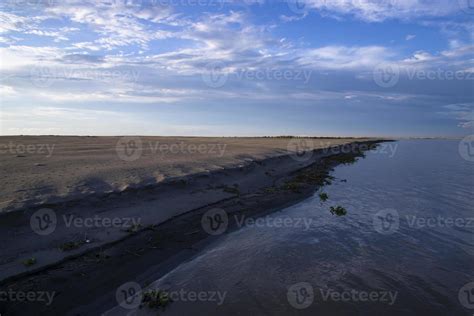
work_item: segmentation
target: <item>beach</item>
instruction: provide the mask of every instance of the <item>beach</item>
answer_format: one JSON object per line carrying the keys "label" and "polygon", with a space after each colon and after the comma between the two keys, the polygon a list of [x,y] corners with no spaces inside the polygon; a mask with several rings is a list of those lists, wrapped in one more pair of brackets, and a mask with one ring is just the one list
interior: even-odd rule
{"label": "beach", "polygon": [[[1,287],[26,289],[32,286],[62,293],[51,306],[33,304],[8,305],[8,312],[15,314],[16,309],[63,313],[79,308],[85,313],[115,306],[117,302],[113,294],[119,285],[130,279],[148,281],[155,279],[193,254],[215,237],[203,228],[202,217],[208,211],[225,208],[228,212],[259,216],[293,204],[309,196],[328,179],[331,168],[337,164],[353,162],[354,158],[381,141],[376,139],[333,139],[323,138],[303,139],[281,138],[204,138],[134,137],[130,138],[110,137],[2,137],[2,144],[17,144],[1,154],[4,181],[8,183],[1,192],[3,200],[13,200],[4,210],[0,220],[3,257],[0,266]],[[24,144],[25,152],[19,153],[18,144]],[[44,144],[45,153],[39,151],[39,144]],[[24,264],[25,259],[35,259],[29,264]],[[27,152],[28,144],[36,147]],[[66,284],[58,281],[65,278],[69,280]],[[49,188],[46,192],[41,185]]]}
{"label": "beach", "polygon": [[[285,155],[296,148],[297,142],[292,143],[290,138],[255,138],[183,137],[88,137],[63,136],[0,136],[0,164],[3,186],[0,192],[0,213],[69,200],[75,200],[93,195],[101,195],[105,193],[121,192],[131,188],[139,188],[193,175],[231,168],[253,161]],[[305,144],[309,150],[345,144],[362,139],[334,138],[316,138],[306,140]]]}
{"label": "beach", "polygon": [[0,11],[0,315],[143,316],[340,315],[465,315],[474,316],[474,67],[473,32],[474,0],[392,1],[347,0],[247,1],[34,0],[1,2]]}

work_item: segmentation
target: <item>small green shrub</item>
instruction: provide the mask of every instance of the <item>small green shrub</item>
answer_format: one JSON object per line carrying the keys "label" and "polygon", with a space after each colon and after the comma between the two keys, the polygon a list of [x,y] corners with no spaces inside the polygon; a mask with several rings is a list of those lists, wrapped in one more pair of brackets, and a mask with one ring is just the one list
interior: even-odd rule
{"label": "small green shrub", "polygon": [[70,251],[76,249],[77,249],[85,242],[79,241],[69,241],[71,242],[67,242],[59,246],[59,249],[62,251]]}
{"label": "small green shrub", "polygon": [[344,207],[338,206],[335,207],[331,206],[330,209],[331,214],[339,216],[343,216],[347,214],[347,211]]}
{"label": "small green shrub", "polygon": [[324,192],[323,192],[319,194],[319,197],[322,202],[324,202],[328,200],[328,194]]}
{"label": "small green shrub", "polygon": [[23,261],[23,264],[27,267],[31,266],[37,263],[37,262],[36,258],[32,257],[33,258],[29,258]]}
{"label": "small green shrub", "polygon": [[162,308],[164,309],[168,304],[172,302],[167,292],[159,290],[149,290],[145,292],[144,292],[142,296],[142,300],[141,304],[148,307],[153,309],[158,308]]}

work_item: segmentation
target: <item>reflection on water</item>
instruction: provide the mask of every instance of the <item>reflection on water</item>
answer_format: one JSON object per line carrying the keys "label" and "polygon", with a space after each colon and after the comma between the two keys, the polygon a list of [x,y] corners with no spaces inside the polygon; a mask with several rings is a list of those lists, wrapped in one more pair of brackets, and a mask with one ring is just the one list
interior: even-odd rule
{"label": "reflection on water", "polygon": [[[451,315],[471,315],[473,311],[462,306],[474,307],[474,294],[469,285],[460,291],[464,285],[474,280],[474,219],[474,203],[472,197],[474,185],[474,164],[459,157],[457,141],[403,141],[392,144],[397,146],[394,157],[377,150],[355,164],[336,168],[333,184],[322,189],[329,195],[328,201],[322,203],[318,194],[294,206],[270,215],[262,225],[252,225],[226,235],[194,259],[181,265],[156,283],[159,287],[180,292],[166,310],[165,314],[226,315],[287,315],[297,314],[320,315],[377,314],[412,315],[424,313]],[[349,213],[345,216],[330,215],[329,206],[344,206]]]}

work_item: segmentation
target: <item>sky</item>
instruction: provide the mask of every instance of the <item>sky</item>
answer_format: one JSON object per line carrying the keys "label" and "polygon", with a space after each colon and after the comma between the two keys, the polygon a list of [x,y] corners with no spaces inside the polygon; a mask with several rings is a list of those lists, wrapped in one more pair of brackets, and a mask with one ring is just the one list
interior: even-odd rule
{"label": "sky", "polygon": [[459,137],[474,133],[474,0],[138,0],[2,0],[0,7],[0,135],[56,134],[67,135],[181,135],[204,136],[252,136],[275,135],[422,137],[426,136]]}

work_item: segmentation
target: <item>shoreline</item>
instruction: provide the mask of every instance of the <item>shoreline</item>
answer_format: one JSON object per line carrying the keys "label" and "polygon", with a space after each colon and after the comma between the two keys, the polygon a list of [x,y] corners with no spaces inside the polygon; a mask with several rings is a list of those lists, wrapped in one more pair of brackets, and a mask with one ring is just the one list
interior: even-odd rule
{"label": "shoreline", "polygon": [[[75,315],[95,311],[102,307],[112,308],[116,303],[114,290],[131,278],[139,283],[154,280],[196,253],[218,237],[212,236],[203,231],[200,220],[203,213],[213,208],[223,208],[231,214],[245,214],[245,216],[260,216],[279,210],[296,203],[308,197],[327,180],[331,169],[340,163],[351,160],[357,154],[332,154],[326,155],[320,150],[315,150],[310,160],[302,163],[289,156],[272,157],[262,161],[252,161],[247,166],[217,171],[211,174],[192,177],[185,183],[178,181],[163,184],[157,188],[139,189],[124,193],[107,202],[109,211],[116,215],[120,213],[130,215],[130,210],[134,210],[135,215],[142,215],[145,219],[142,227],[135,232],[112,231],[106,232],[101,231],[96,237],[93,232],[88,236],[93,242],[70,252],[62,258],[54,257],[52,262],[41,267],[20,271],[13,269],[1,269],[10,273],[0,283],[2,287],[24,289],[35,283],[44,289],[57,289],[55,279],[73,279],[72,284],[63,284],[64,288],[54,304],[46,309],[36,304],[21,304],[22,311],[30,307],[32,311],[53,311],[57,313],[71,312],[71,299],[75,298],[74,304],[83,307],[78,311],[74,310]],[[66,203],[70,212],[72,206],[76,215],[86,209],[96,214],[104,202],[100,200],[71,206],[71,203]],[[66,240],[72,236],[69,227],[54,238],[37,239],[45,246],[54,244],[55,239]],[[163,217],[157,216],[156,212],[150,216],[149,211],[158,205],[175,206],[174,212],[169,212]],[[52,249],[47,247],[45,252],[36,255],[39,259],[50,258]],[[382,139],[358,143],[363,145],[381,143]],[[10,217],[18,221],[13,225],[18,227],[19,223],[16,214],[8,213],[6,217]],[[188,210],[176,206],[176,203],[194,206]],[[18,247],[18,240],[7,246],[12,250]],[[13,260],[9,266],[18,266],[18,260]],[[150,240],[160,239],[150,248]],[[161,263],[150,268],[149,262]],[[39,245],[33,243],[30,249],[37,249]],[[5,221],[2,225],[10,225],[12,221]],[[92,289],[91,293],[84,293],[84,289]],[[81,303],[76,300],[79,295],[83,298]],[[15,307],[11,307],[5,311],[15,311]],[[236,228],[231,225],[226,233]],[[124,201],[130,204],[126,207],[122,206]],[[93,238],[104,238],[99,242]],[[110,275],[114,275],[114,279],[110,281]],[[139,277],[137,271],[143,271]],[[191,198],[197,194],[199,198]],[[31,241],[31,235],[26,239]],[[209,188],[210,183],[215,187]]]}
{"label": "shoreline", "polygon": [[[300,145],[301,138],[255,138],[183,137],[148,137],[142,136],[106,137],[46,136],[1,136],[0,141],[0,169],[5,186],[0,191],[0,214],[35,208],[39,206],[65,203],[90,198],[100,198],[105,195],[119,194],[128,190],[141,189],[158,185],[185,177],[243,166],[251,162],[288,155]],[[333,146],[344,145],[355,142],[374,140],[369,138],[312,138],[303,140],[305,146],[308,150],[329,148]]]}

